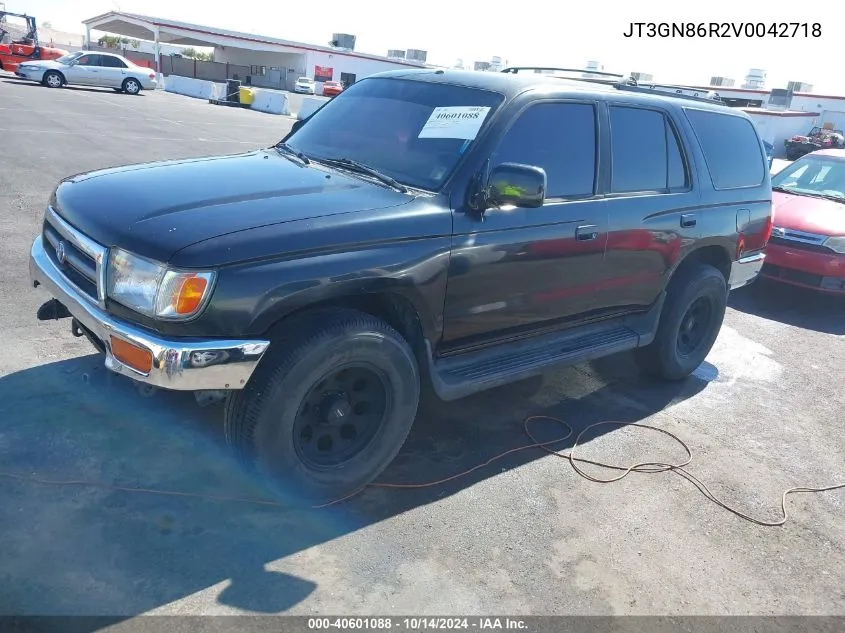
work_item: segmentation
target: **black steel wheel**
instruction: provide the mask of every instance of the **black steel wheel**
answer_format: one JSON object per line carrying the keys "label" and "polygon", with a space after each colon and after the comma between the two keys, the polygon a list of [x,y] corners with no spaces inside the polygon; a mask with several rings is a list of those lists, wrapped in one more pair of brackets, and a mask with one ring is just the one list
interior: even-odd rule
{"label": "black steel wheel", "polygon": [[311,503],[331,501],[357,491],[378,476],[397,454],[405,440],[416,415],[420,394],[420,378],[415,356],[405,339],[385,322],[367,314],[347,309],[326,309],[302,315],[280,325],[279,332],[245,389],[231,393],[227,401],[224,423],[225,438],[236,454],[252,469],[267,477],[272,486],[287,500]]}
{"label": "black steel wheel", "polygon": [[720,331],[726,309],[728,292],[726,279],[720,271],[712,266],[700,263],[692,263],[679,270],[670,282],[655,338],[651,344],[634,351],[635,359],[640,367],[647,372],[668,380],[682,380],[694,372],[706,358],[713,346]]}
{"label": "black steel wheel", "polygon": [[685,357],[695,353],[711,331],[711,323],[713,315],[713,305],[710,297],[704,296],[699,296],[691,304],[682,318],[677,338],[677,346],[679,355]]}
{"label": "black steel wheel", "polygon": [[293,432],[295,447],[301,459],[313,468],[329,468],[341,466],[363,450],[373,439],[384,424],[390,405],[390,394],[385,377],[375,368],[361,365],[352,365],[334,369],[325,376],[308,392],[298,410],[294,424]]}

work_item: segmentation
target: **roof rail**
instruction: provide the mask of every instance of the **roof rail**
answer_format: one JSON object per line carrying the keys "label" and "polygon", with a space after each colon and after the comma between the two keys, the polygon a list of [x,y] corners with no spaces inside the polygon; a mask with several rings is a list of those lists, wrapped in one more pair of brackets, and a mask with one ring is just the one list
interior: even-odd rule
{"label": "roof rail", "polygon": [[600,71],[596,71],[588,69],[579,69],[548,67],[530,67],[509,67],[502,70],[501,73],[507,73],[516,74],[521,71],[532,71],[536,73],[544,71],[579,73],[602,76],[620,79],[624,78],[624,75],[615,73],[611,73]]}
{"label": "roof rail", "polygon": [[591,76],[573,77],[558,77],[564,79],[609,85],[619,90],[644,93],[654,93],[710,103],[724,103],[717,92],[689,86],[656,83],[640,84],[631,76],[588,69],[573,69],[549,67],[508,67],[500,72],[505,73],[516,74],[520,71],[533,71],[537,73],[544,71],[578,73]]}
{"label": "roof rail", "polygon": [[690,86],[652,83],[650,84],[640,84],[631,78],[626,81],[615,84],[615,87],[620,90],[644,93],[655,93],[692,100],[713,103],[724,103],[719,94],[712,90],[707,90]]}

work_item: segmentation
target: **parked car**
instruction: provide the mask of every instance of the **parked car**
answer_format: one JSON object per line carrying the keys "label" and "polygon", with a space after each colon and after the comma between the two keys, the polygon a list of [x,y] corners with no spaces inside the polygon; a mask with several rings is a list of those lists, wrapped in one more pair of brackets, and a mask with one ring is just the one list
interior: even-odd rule
{"label": "parked car", "polygon": [[774,226],[771,238],[766,250],[766,263],[761,273],[766,277],[784,283],[811,288],[823,292],[845,294],[845,150],[820,150],[803,156],[772,177],[774,216]]}
{"label": "parked car", "polygon": [[306,77],[301,77],[297,79],[293,90],[297,93],[301,93],[305,94],[314,95],[316,91],[316,84],[314,80],[310,78]]}
{"label": "parked car", "polygon": [[335,97],[343,91],[343,86],[340,82],[334,81],[328,81],[323,84],[322,93],[325,96],[331,97]]}
{"label": "parked car", "polygon": [[247,464],[308,499],[333,499],[356,490],[377,476],[398,452],[411,428],[424,387],[443,400],[454,400],[560,367],[628,350],[645,371],[668,380],[684,380],[704,361],[720,331],[729,291],[756,280],[771,227],[771,187],[763,145],[748,114],[707,99],[670,96],[621,83],[605,86],[530,74],[403,70],[365,77],[325,104],[274,147],[234,155],[112,168],[65,178],[53,192],[30,257],[31,281],[54,297],[39,308],[39,319],[70,318],[73,334],[87,336],[104,355],[107,368],[147,386],[196,392],[198,400],[225,399],[225,439]]}
{"label": "parked car", "polygon": [[837,130],[818,127],[814,127],[805,135],[796,135],[789,138],[784,141],[786,156],[787,159],[793,161],[808,153],[821,149],[836,149],[845,147],[845,137],[842,130]]}
{"label": "parked car", "polygon": [[16,76],[41,83],[49,88],[59,88],[69,85],[109,87],[117,91],[136,96],[143,90],[154,90],[157,84],[155,72],[148,68],[136,65],[125,57],[115,54],[83,51],[69,54],[58,59],[21,63],[16,72]]}

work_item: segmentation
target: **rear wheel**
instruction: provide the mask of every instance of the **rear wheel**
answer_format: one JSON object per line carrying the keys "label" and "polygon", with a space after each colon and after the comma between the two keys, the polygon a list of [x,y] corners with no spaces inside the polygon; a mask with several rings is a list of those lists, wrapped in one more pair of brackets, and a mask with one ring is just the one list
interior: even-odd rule
{"label": "rear wheel", "polygon": [[232,393],[227,402],[224,425],[227,442],[246,464],[269,478],[275,488],[288,499],[315,502],[331,501],[357,491],[378,476],[401,449],[416,415],[420,393],[419,373],[415,357],[405,339],[383,321],[356,311],[342,309],[317,312],[287,324],[284,334],[274,340],[267,355],[244,390]]}
{"label": "rear wheel", "polygon": [[136,95],[141,92],[141,87],[140,83],[137,79],[131,78],[127,78],[122,85],[122,91],[130,95]]}
{"label": "rear wheel", "polygon": [[53,88],[61,88],[65,83],[64,77],[59,72],[55,71],[47,71],[44,75],[43,80],[43,84],[48,87]]}
{"label": "rear wheel", "polygon": [[721,272],[711,265],[695,264],[677,273],[671,282],[654,342],[633,352],[639,366],[647,372],[668,380],[683,380],[698,368],[708,355],[719,333],[724,317],[727,301],[727,284]]}

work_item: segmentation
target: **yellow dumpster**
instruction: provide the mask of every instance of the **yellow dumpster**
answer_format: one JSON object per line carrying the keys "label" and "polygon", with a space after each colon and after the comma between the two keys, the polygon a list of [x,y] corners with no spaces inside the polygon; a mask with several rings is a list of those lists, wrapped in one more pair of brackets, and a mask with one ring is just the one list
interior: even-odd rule
{"label": "yellow dumpster", "polygon": [[250,88],[241,86],[239,89],[239,98],[241,104],[250,105],[254,102],[254,90]]}

